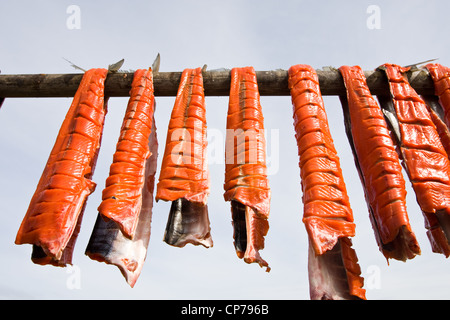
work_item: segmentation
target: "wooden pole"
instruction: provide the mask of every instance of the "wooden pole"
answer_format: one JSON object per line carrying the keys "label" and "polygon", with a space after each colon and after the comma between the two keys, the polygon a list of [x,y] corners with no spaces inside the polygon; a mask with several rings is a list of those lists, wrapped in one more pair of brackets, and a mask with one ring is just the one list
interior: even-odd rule
{"label": "wooden pole", "polygon": [[[14,75],[0,74],[0,97],[4,98],[19,97],[71,97],[75,94],[82,77],[82,73],[76,74],[18,74]],[[286,96],[290,94],[288,86],[288,70],[276,70],[274,71],[256,71],[259,89],[261,96]],[[230,70],[212,71],[204,71],[205,96],[229,96],[231,74]],[[105,95],[112,97],[128,97],[133,76],[132,72],[109,73],[105,83]],[[345,95],[345,87],[341,76],[338,70],[317,70],[322,95]],[[176,96],[180,78],[182,72],[155,72],[154,79],[155,96]],[[419,94],[428,95],[434,95],[434,87],[432,79],[426,71],[423,70],[414,74],[409,74],[409,79],[412,86]],[[373,95],[382,95],[389,92],[387,81],[382,71],[365,71],[368,85]]]}

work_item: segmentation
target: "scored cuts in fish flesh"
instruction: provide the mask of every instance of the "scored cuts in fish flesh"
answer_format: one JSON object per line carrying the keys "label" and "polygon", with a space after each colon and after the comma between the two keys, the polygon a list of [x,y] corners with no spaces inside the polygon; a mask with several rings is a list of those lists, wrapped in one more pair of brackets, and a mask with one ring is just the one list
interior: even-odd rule
{"label": "scored cuts in fish flesh", "polygon": [[364,280],[361,276],[361,271],[355,251],[352,247],[351,237],[355,236],[355,226],[352,212],[339,160],[330,131],[316,71],[308,65],[295,65],[290,67],[288,82],[292,100],[295,134],[298,147],[300,173],[303,196],[303,221],[307,231],[309,242],[308,267],[310,290],[310,296],[312,300],[365,299],[365,291],[362,287]]}
{"label": "scored cuts in fish flesh", "polygon": [[137,69],[134,74],[130,95],[109,174],[102,195],[103,200],[99,207],[99,213],[85,253],[92,259],[117,266],[131,287],[134,286],[140,274],[145,261],[151,232],[154,182],[157,164],[158,144],[157,140],[154,113],[155,107],[152,69]]}
{"label": "scored cuts in fish flesh", "polygon": [[433,252],[441,253],[448,257],[450,252],[450,161],[424,101],[409,84],[406,73],[410,69],[393,64],[386,63],[379,68],[386,73],[389,83],[391,97],[378,96],[380,104],[399,145],[402,163],[406,170],[415,192],[417,201],[423,213],[428,236]]}
{"label": "scored cuts in fish flesh", "polygon": [[343,77],[347,95],[341,97],[344,114],[346,131],[355,159],[355,163],[360,176],[369,210],[371,221],[380,250],[387,259],[394,259],[404,261],[411,259],[420,254],[420,248],[409,222],[406,204],[406,194],[405,181],[402,174],[402,169],[396,149],[381,109],[372,95],[367,85],[365,75],[359,66],[343,66],[338,69]]}
{"label": "scored cuts in fish flesh", "polygon": [[253,67],[232,68],[226,130],[224,199],[231,202],[231,206],[234,244],[237,255],[247,263],[257,263],[262,267],[266,267],[266,271],[271,271],[268,264],[260,255],[258,251],[264,249],[264,238],[268,232],[269,228],[268,220],[270,208],[270,189],[267,174],[264,129],[264,122],[257,83],[256,74]]}
{"label": "scored cuts in fish flesh", "polygon": [[108,70],[99,68],[86,71],[83,76],[75,96],[63,122],[50,155],[24,218],[18,231],[15,244],[33,244],[32,262],[39,264],[51,264],[57,266],[64,266],[72,263],[72,256],[74,247],[80,228],[83,213],[88,196],[95,190],[96,184],[91,179],[93,174],[101,142],[104,121],[107,110],[104,94],[104,85]]}
{"label": "scored cuts in fish flesh", "polygon": [[435,63],[433,64],[427,64],[425,67],[428,71],[433,81],[435,89],[435,94],[439,99],[440,104],[444,112],[443,116],[444,120],[448,127],[450,127],[450,68],[447,67],[440,64]]}
{"label": "scored cuts in fish flesh", "polygon": [[185,69],[182,74],[175,102],[169,123],[165,149],[157,188],[156,201],[163,200],[172,202],[164,236],[164,242],[177,247],[183,247],[187,244],[202,245],[207,248],[213,246],[210,224],[208,213],[207,199],[209,194],[209,174],[207,166],[207,160],[206,113],[202,71],[201,67],[194,69]]}
{"label": "scored cuts in fish flesh", "polygon": [[435,95],[428,95],[422,96],[429,109],[432,120],[435,125],[443,145],[447,153],[450,154],[450,80],[450,68],[437,64],[427,64],[426,67],[433,81],[435,89]]}

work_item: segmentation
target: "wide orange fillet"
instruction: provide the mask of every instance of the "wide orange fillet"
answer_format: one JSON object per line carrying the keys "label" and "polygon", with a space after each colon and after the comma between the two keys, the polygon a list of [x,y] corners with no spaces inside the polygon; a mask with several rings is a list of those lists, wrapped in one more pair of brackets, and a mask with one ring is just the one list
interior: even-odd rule
{"label": "wide orange fillet", "polygon": [[234,231],[234,244],[236,252],[239,258],[243,258],[246,263],[257,263],[262,267],[266,267],[266,271],[270,270],[267,262],[260,257],[259,250],[264,249],[264,238],[269,228],[268,220],[270,208],[270,190],[267,175],[263,117],[255,70],[251,67],[232,68],[228,111],[225,154],[225,170],[224,197],[225,201],[231,201],[232,220]]}
{"label": "wide orange fillet", "polygon": [[295,65],[290,67],[288,82],[292,100],[295,135],[298,147],[300,172],[303,195],[302,200],[304,205],[303,220],[309,237],[309,250],[308,267],[311,299],[365,299],[365,291],[362,287],[363,281],[356,253],[352,247],[351,237],[355,236],[355,225],[339,160],[328,125],[328,121],[320,89],[317,75],[314,69],[307,65]]}
{"label": "wide orange fillet", "polygon": [[135,72],[130,92],[130,96],[110,169],[109,176],[106,180],[102,196],[102,201],[98,208],[99,214],[106,219],[110,219],[116,222],[126,237],[133,238],[137,224],[142,200],[142,190],[145,180],[145,165],[147,160],[151,155],[149,148],[149,137],[151,132],[154,109],[154,99],[152,70],[140,69]]}
{"label": "wide orange fillet", "polygon": [[39,264],[50,264],[61,266],[72,263],[72,252],[80,227],[83,212],[87,198],[95,190],[96,184],[91,180],[100,147],[104,120],[107,110],[104,95],[104,83],[109,70],[103,69],[91,69],[85,72],[69,109],[63,122],[50,155],[24,218],[16,236],[15,244],[33,244],[32,261]]}
{"label": "wide orange fillet", "polygon": [[165,149],[159,179],[157,186],[156,201],[163,200],[172,202],[164,237],[164,242],[181,248],[188,243],[209,247],[213,246],[210,230],[210,224],[208,214],[207,200],[209,193],[209,173],[207,165],[207,130],[206,113],[202,69],[198,68],[195,69],[185,69],[182,73],[177,94],[168,127]]}
{"label": "wide orange fillet", "polygon": [[431,244],[433,252],[441,253],[448,257],[450,253],[450,163],[446,152],[442,144],[438,133],[425,103],[410,85],[405,74],[409,69],[392,64],[385,64],[379,68],[386,72],[390,87],[391,99],[387,100],[380,99],[385,112],[394,116],[388,116],[399,143],[402,161],[414,189],[418,203],[424,215],[427,234]]}
{"label": "wide orange fillet", "polygon": [[379,247],[385,257],[404,261],[413,258],[420,253],[420,248],[409,222],[406,205],[406,195],[405,182],[403,177],[401,164],[381,109],[370,92],[362,69],[358,66],[351,67],[343,65],[339,70],[342,74],[347,94],[341,97],[345,117],[346,129],[360,176],[363,185],[373,227]]}
{"label": "wide orange fillet", "polygon": [[[103,192],[103,200],[99,208],[99,213],[85,252],[91,259],[117,266],[130,286],[134,286],[140,274],[145,261],[151,232],[154,182],[157,164],[158,147],[154,114],[155,108],[152,69],[137,69],[134,74],[130,95],[111,167],[110,175],[106,181],[106,186]],[[138,130],[142,133],[132,139],[128,131]],[[139,168],[136,175],[128,174],[128,168]],[[115,170],[119,163],[122,170]]]}

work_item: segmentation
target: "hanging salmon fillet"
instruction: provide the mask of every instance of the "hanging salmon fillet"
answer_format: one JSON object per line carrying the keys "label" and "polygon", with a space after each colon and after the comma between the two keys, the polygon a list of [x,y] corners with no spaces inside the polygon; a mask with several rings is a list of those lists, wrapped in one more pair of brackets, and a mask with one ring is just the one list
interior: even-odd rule
{"label": "hanging salmon fillet", "polygon": [[437,64],[427,64],[425,67],[427,68],[431,76],[435,86],[435,95],[422,96],[429,109],[431,118],[435,125],[447,154],[450,154],[450,87],[450,68]]}
{"label": "hanging salmon fillet", "polygon": [[227,122],[225,154],[225,170],[224,199],[231,202],[232,221],[234,232],[234,244],[237,255],[247,263],[257,263],[262,267],[266,267],[266,271],[270,271],[268,263],[262,259],[259,253],[264,247],[264,238],[269,228],[268,220],[270,208],[270,190],[267,177],[266,158],[263,117],[255,70],[252,66],[242,68],[232,68],[231,73],[231,81]]}
{"label": "hanging salmon fillet", "polygon": [[156,172],[158,147],[154,114],[154,94],[152,70],[139,69],[135,71],[128,103],[110,170],[110,174],[106,181],[106,186],[103,192],[103,200],[99,207],[99,213],[85,253],[92,259],[117,266],[131,287],[134,286],[139,276],[145,260],[151,231],[154,181]]}
{"label": "hanging salmon fillet", "polygon": [[341,97],[345,118],[346,131],[354,156],[364,190],[372,224],[380,250],[387,259],[394,259],[404,261],[411,259],[420,253],[420,248],[409,222],[406,205],[406,189],[399,158],[382,112],[369,90],[363,71],[359,66],[342,66],[339,70],[343,77],[347,95]]}
{"label": "hanging salmon fillet", "polygon": [[50,155],[15,240],[16,244],[33,244],[32,261],[38,264],[51,264],[57,266],[64,266],[72,263],[72,252],[80,227],[82,216],[87,198],[94,191],[96,184],[91,180],[94,170],[101,141],[104,120],[107,110],[104,95],[104,83],[109,70],[103,69],[90,69],[84,74],[75,96],[61,127]]}
{"label": "hanging salmon fillet", "polygon": [[425,67],[429,72],[434,83],[435,89],[435,95],[439,97],[439,101],[442,107],[444,112],[443,116],[444,120],[448,127],[450,127],[450,68],[447,67],[440,64],[434,63],[436,64],[427,64]]}
{"label": "hanging salmon fillet", "polygon": [[98,209],[101,216],[116,222],[126,237],[133,238],[137,224],[142,200],[142,190],[145,180],[145,164],[150,155],[148,142],[151,130],[154,109],[153,80],[151,70],[140,69],[135,72],[130,93],[130,98],[127,107],[110,170],[102,195],[102,201]]}
{"label": "hanging salmon fillet", "polygon": [[206,153],[207,144],[206,129],[206,113],[202,71],[201,67],[194,69],[185,69],[182,74],[176,98],[168,128],[166,143],[157,189],[156,200],[172,201],[170,212],[164,236],[164,241],[172,246],[182,247],[189,243],[210,248],[213,244],[210,232],[210,223],[208,215],[207,199],[209,192],[209,176]]}
{"label": "hanging salmon fillet", "polygon": [[448,257],[450,253],[450,163],[435,126],[432,121],[426,105],[410,85],[405,74],[409,69],[392,64],[385,64],[379,68],[385,72],[389,81],[391,98],[379,97],[379,101],[396,137],[399,143],[402,163],[406,170],[416,195],[417,201],[423,211],[427,233],[433,252],[441,253]]}
{"label": "hanging salmon fillet", "polygon": [[362,287],[364,280],[361,276],[361,270],[358,264],[356,253],[352,247],[351,237],[355,236],[355,226],[352,212],[338,157],[329,128],[327,117],[321,94],[317,75],[314,69],[307,65],[295,65],[289,68],[288,84],[290,89],[293,108],[294,125],[298,147],[300,172],[303,195],[302,199],[304,206],[303,220],[308,234],[309,242],[308,268],[311,300],[360,299],[365,299],[365,291]]}
{"label": "hanging salmon fillet", "polygon": [[427,108],[430,114],[431,119],[435,126],[441,141],[445,150],[448,156],[450,153],[450,130],[445,122],[444,113],[438,97],[434,95],[423,95],[422,98],[427,106]]}

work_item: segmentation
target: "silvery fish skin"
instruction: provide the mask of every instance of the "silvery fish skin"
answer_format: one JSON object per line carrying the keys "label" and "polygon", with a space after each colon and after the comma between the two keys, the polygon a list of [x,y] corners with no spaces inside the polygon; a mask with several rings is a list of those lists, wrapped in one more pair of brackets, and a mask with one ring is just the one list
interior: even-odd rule
{"label": "silvery fish skin", "polygon": [[212,247],[213,243],[210,231],[210,223],[208,215],[208,208],[207,204],[192,202],[183,198],[175,200],[172,203],[163,240],[168,244],[177,247],[183,247],[189,243],[196,245],[202,245],[206,248]]}
{"label": "silvery fish skin", "polygon": [[332,249],[321,255],[317,255],[311,242],[309,243],[308,258],[308,268],[309,278],[310,296],[311,300],[365,300],[365,290],[358,288],[351,289],[349,286],[350,279],[357,279],[359,270],[355,273],[355,267],[359,268],[356,264],[348,265],[348,256],[345,252],[351,249],[347,240],[341,238]]}
{"label": "silvery fish skin", "polygon": [[93,232],[86,250],[86,253],[91,259],[117,266],[130,286],[134,286],[140,274],[145,261],[151,232],[151,226],[153,202],[153,195],[155,175],[157,166],[157,160],[158,146],[155,122],[153,117],[152,131],[149,138],[149,146],[151,154],[146,163],[146,178],[142,193],[142,205],[136,230],[133,239],[126,237],[120,230],[117,224],[112,220],[106,221],[99,215],[95,224]]}

